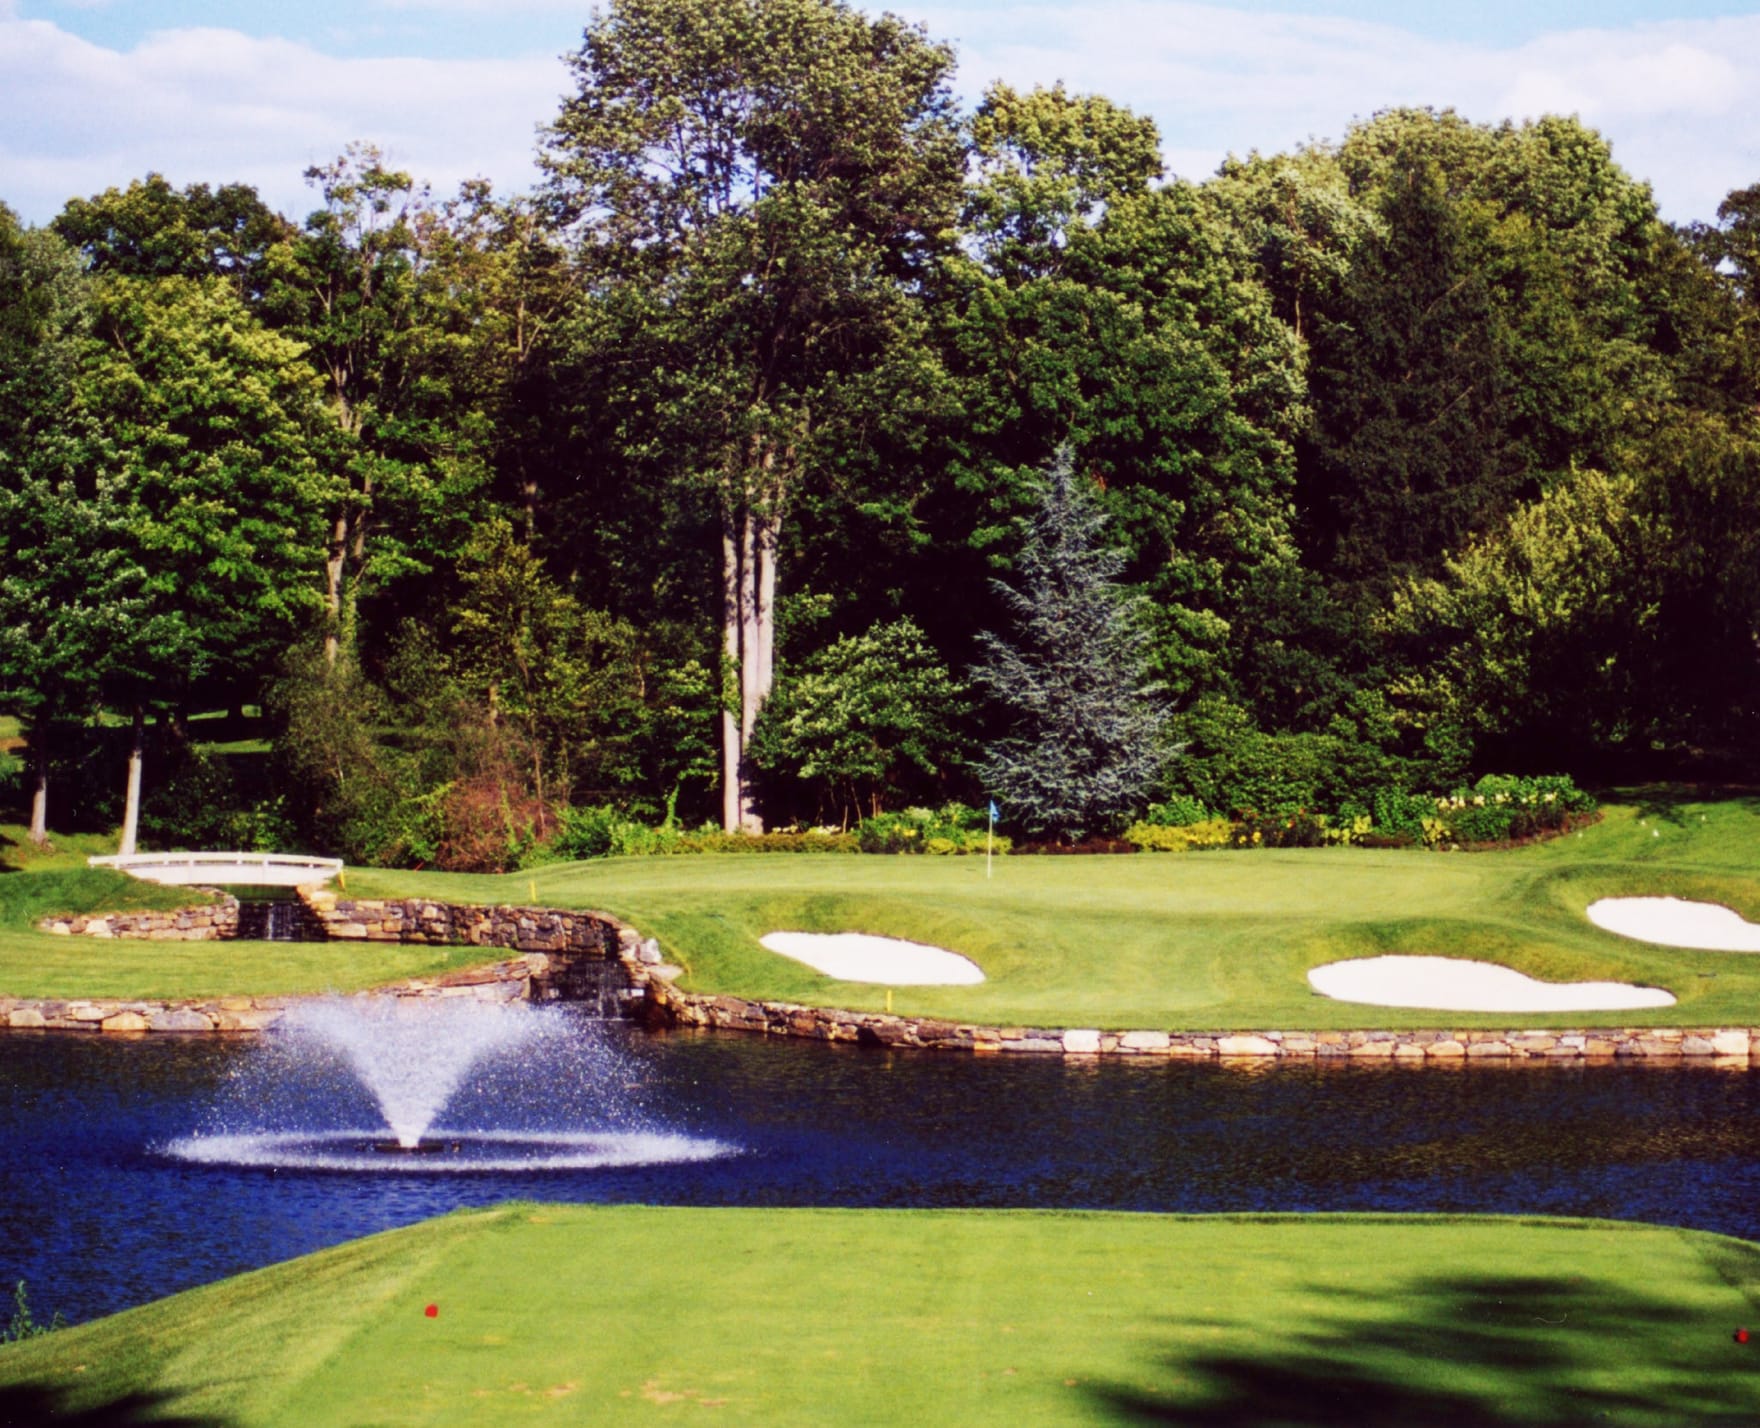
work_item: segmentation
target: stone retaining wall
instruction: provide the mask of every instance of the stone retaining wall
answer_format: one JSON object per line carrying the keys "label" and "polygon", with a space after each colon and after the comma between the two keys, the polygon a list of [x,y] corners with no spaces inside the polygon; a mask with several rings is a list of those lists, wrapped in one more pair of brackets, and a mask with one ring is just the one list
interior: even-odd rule
{"label": "stone retaining wall", "polygon": [[[499,962],[375,987],[375,995],[511,1001],[598,1000],[604,1014],[637,1016],[643,993],[634,989],[625,966],[643,967],[659,961],[657,948],[607,914],[540,908],[459,906],[426,900],[354,900],[321,889],[301,888],[301,899],[332,940],[502,947],[521,954]],[[273,1024],[299,997],[234,997],[177,1001],[126,999],[35,999],[0,997],[0,1029],[121,1033],[172,1033],[258,1032]],[[227,937],[236,926],[237,902],[225,894],[225,904],[170,913],[115,914],[104,917],[54,919],[39,925],[57,933],[155,940]]]}
{"label": "stone retaining wall", "polygon": [[101,938],[182,941],[226,940],[236,936],[239,917],[239,906],[236,898],[218,889],[201,889],[212,893],[221,900],[217,903],[169,911],[151,911],[54,917],[41,920],[37,925],[41,930],[58,935],[81,935]]}
{"label": "stone retaining wall", "polygon": [[[329,937],[338,940],[502,947],[520,954],[506,961],[376,988],[378,994],[508,1001],[582,1000],[596,993],[605,1012],[645,1020],[650,1026],[718,1029],[877,1046],[970,1052],[1149,1059],[1376,1061],[1431,1066],[1622,1061],[1655,1064],[1691,1062],[1746,1067],[1760,1057],[1760,1027],[1503,1030],[1176,1032],[992,1026],[683,992],[673,985],[681,969],[663,963],[658,945],[608,914],[535,907],[479,907],[424,900],[352,900],[322,888],[301,888],[300,895]],[[254,1032],[272,1024],[297,998],[222,998],[183,1002],[87,999],[32,1000],[0,997],[0,1028],[109,1032]],[[228,896],[221,905],[172,913],[118,914],[46,921],[48,930],[96,936],[194,940],[227,936],[228,915],[236,925],[237,903]]]}
{"label": "stone retaining wall", "polygon": [[882,1046],[985,1053],[1168,1059],[1378,1061],[1439,1065],[1481,1062],[1699,1061],[1746,1065],[1760,1048],[1760,1028],[1610,1028],[1563,1030],[1454,1030],[1298,1032],[1221,1032],[1107,1031],[1090,1028],[1000,1027],[684,993],[660,979],[646,986],[647,1016],[663,1025],[712,1028]]}

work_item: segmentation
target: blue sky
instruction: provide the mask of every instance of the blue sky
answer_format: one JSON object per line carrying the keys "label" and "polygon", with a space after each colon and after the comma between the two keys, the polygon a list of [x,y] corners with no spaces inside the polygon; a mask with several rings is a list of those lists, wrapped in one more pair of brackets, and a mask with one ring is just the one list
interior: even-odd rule
{"label": "blue sky", "polygon": [[[1076,90],[1096,90],[1157,119],[1171,170],[1200,179],[1227,153],[1287,148],[1308,138],[1337,138],[1352,120],[1393,104],[1451,106],[1479,121],[1574,112],[1609,137],[1620,162],[1652,184],[1667,218],[1709,220],[1725,191],[1760,180],[1760,0],[1605,0],[1597,5],[1540,0],[1435,5],[1394,0],[1092,0],[1082,5],[971,0],[896,0],[889,6],[957,46],[965,95],[1000,77],[1021,88],[1062,79]],[[559,56],[577,45],[591,8],[577,0],[312,0],[297,4],[225,3],[221,0],[0,0],[0,198],[33,222],[47,221],[67,199],[158,170],[176,183],[250,181],[275,205],[297,215],[311,205],[299,173],[355,139],[372,140],[443,193],[463,178],[485,174],[506,190],[531,185],[534,135],[568,84]]]}

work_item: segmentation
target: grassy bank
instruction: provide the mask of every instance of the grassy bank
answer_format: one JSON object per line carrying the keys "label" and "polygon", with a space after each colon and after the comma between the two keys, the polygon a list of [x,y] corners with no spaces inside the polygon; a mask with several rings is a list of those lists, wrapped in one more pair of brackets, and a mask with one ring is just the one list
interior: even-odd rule
{"label": "grassy bank", "polygon": [[[688,989],[868,1009],[885,1006],[884,988],[830,980],[757,945],[769,930],[866,931],[946,946],[976,959],[990,980],[977,987],[894,989],[895,1010],[980,1023],[1185,1029],[1559,1025],[1561,1016],[1474,1015],[1354,1007],[1316,996],[1305,983],[1307,969],[1338,958],[1393,952],[1487,958],[1549,981],[1615,980],[1665,986],[1680,999],[1675,1007],[1641,1014],[1644,1025],[1746,1024],[1760,1017],[1760,957],[1655,948],[1601,932],[1586,921],[1583,908],[1600,895],[1639,893],[1711,898],[1760,917],[1760,805],[1746,800],[1636,804],[1613,807],[1601,823],[1552,843],[1474,854],[1332,849],[999,860],[989,880],[981,858],[726,856],[604,860],[500,877],[350,871],[351,891],[605,908],[658,937]],[[1630,1025],[1630,1012],[1570,1014],[1572,1025]]]}
{"label": "grassy bank", "polygon": [[39,1421],[53,1410],[106,1422],[144,1421],[149,1407],[180,1422],[442,1424],[723,1421],[777,1423],[1047,1423],[1051,1422],[1657,1424],[1760,1418],[1760,1342],[1735,1344],[1735,1327],[1759,1319],[1760,1248],[1704,1233],[1588,1222],[1359,1217],[1174,1217],[1087,1213],[689,1209],[517,1205],[443,1218],[212,1285],[82,1327],[0,1349],[0,1421]]}
{"label": "grassy bank", "polygon": [[481,949],[252,942],[163,942],[78,938],[41,933],[35,923],[51,915],[180,908],[208,900],[198,890],[162,886],[85,864],[87,853],[114,851],[114,841],[97,835],[57,836],[50,850],[36,850],[18,827],[0,825],[0,995],[35,997],[197,998],[214,996],[359,990],[383,982],[483,961]]}
{"label": "grassy bank", "polygon": [[[978,987],[893,989],[897,1011],[987,1024],[1180,1029],[1320,1029],[1631,1024],[1634,1013],[1469,1014],[1352,1007],[1311,993],[1307,969],[1340,958],[1392,952],[1489,958],[1548,981],[1615,980],[1667,987],[1678,1005],[1641,1014],[1642,1024],[1709,1026],[1760,1022],[1760,957],[1650,947],[1593,928],[1583,911],[1597,896],[1664,893],[1718,901],[1760,918],[1760,801],[1729,798],[1718,802],[1635,802],[1610,808],[1603,822],[1549,844],[1487,853],[1330,849],[998,860],[990,879],[980,858],[765,855],[600,860],[499,877],[349,870],[350,893],[606,909],[658,938],[689,989],[878,1010],[887,1005],[884,987],[833,981],[757,945],[769,930],[866,931],[949,947],[975,959],[990,979]],[[479,951],[350,945],[78,943],[33,932],[29,923],[50,911],[88,910],[115,896],[164,906],[184,895],[66,866],[0,878],[0,992],[16,995],[183,996],[352,989],[482,958]]]}

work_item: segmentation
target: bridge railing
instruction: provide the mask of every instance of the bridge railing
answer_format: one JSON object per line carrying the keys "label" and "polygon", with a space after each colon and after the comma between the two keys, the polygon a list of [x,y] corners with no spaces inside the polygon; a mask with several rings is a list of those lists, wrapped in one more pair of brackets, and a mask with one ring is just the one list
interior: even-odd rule
{"label": "bridge railing", "polygon": [[337,874],[344,867],[341,859],[296,855],[217,851],[199,852],[143,853],[127,855],[96,855],[88,858],[89,866],[110,867],[145,880],[177,884],[193,882],[295,884],[324,881]]}

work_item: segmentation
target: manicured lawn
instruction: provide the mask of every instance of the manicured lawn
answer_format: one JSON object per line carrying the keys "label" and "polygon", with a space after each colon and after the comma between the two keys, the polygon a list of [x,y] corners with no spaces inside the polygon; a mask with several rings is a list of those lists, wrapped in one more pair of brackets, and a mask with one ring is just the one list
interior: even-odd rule
{"label": "manicured lawn", "polygon": [[[1477,854],[1351,849],[998,860],[988,881],[981,858],[754,855],[602,860],[498,877],[349,870],[348,892],[607,909],[658,938],[689,989],[875,1010],[887,1005],[884,987],[831,980],[758,946],[770,930],[867,931],[948,947],[974,957],[990,979],[978,987],[893,989],[894,1010],[985,1024],[1180,1029],[1319,1029],[1455,1027],[1760,1024],[1760,956],[1654,948],[1594,929],[1582,912],[1597,896],[1665,893],[1720,901],[1760,918],[1760,800],[1619,805],[1598,826],[1535,848]],[[31,931],[30,921],[48,911],[92,909],[126,896],[136,905],[168,906],[182,896],[114,878],[99,888],[69,852],[43,874],[0,875],[0,994],[175,996],[355,988],[474,960],[464,949],[234,944],[75,943]],[[1616,980],[1664,986],[1680,999],[1675,1007],[1647,1012],[1479,1015],[1355,1007],[1314,995],[1304,979],[1308,968],[1333,959],[1390,952],[1494,959],[1547,981]]]}
{"label": "manicured lawn", "polygon": [[52,851],[38,854],[17,827],[0,826],[0,996],[47,997],[192,998],[226,995],[346,991],[483,961],[481,949],[334,943],[197,942],[193,943],[87,939],[41,933],[34,926],[39,919],[55,914],[178,908],[206,900],[199,892],[153,884],[85,864],[86,853],[114,851],[114,840],[93,835],[57,836]]}
{"label": "manicured lawn", "polygon": [[1611,894],[1668,894],[1713,899],[1760,917],[1760,803],[1728,799],[1716,803],[1634,804],[1611,808],[1603,823],[1552,843],[1504,852],[1458,854],[1354,849],[1266,851],[1112,857],[999,859],[989,881],[981,859],[756,855],[603,860],[499,877],[349,871],[351,891],[457,899],[604,908],[658,938],[689,989],[876,1010],[887,1004],[885,988],[828,979],[757,945],[771,930],[860,931],[908,938],[961,951],[981,964],[990,980],[978,987],[894,989],[896,1011],[990,1024],[1164,1028],[1346,1029],[1356,1027],[1630,1025],[1635,1013],[1477,1015],[1353,1007],[1311,993],[1306,970],[1336,958],[1395,952],[1487,958],[1550,981],[1617,980],[1664,986],[1680,998],[1676,1007],[1637,1014],[1640,1024],[1735,1025],[1760,1022],[1760,957],[1655,948],[1597,930],[1583,916],[1589,901]]}
{"label": "manicured lawn", "polygon": [[1759,1320],[1760,1247],[1705,1233],[1599,1222],[1359,1217],[1206,1217],[1030,1212],[687,1209],[514,1205],[445,1217],[213,1285],[0,1351],[0,1421],[42,1421],[50,1409],[121,1423],[150,1406],[175,1419],[240,1425],[754,1422],[955,1424],[1150,1421],[1214,1424],[1669,1424],[1760,1419],[1760,1342],[1734,1343],[1735,1328]]}

